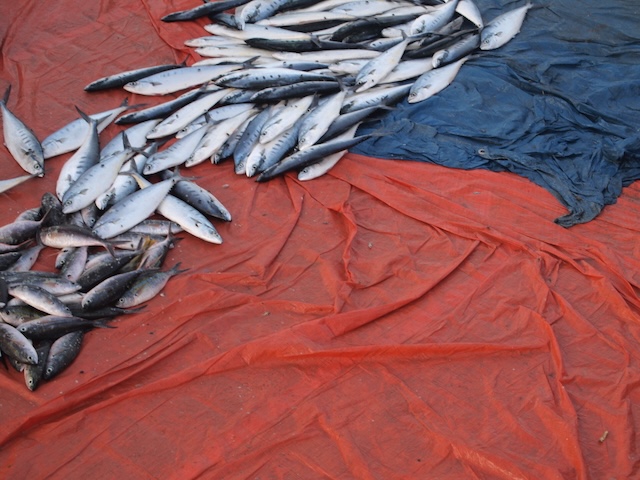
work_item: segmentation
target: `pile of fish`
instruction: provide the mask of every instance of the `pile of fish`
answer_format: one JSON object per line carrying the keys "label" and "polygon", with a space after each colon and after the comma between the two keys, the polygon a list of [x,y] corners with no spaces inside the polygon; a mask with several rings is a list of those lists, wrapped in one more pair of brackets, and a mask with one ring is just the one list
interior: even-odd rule
{"label": "pile of fish", "polygon": [[[39,142],[34,133],[7,108],[10,87],[0,102],[5,143],[10,153],[28,175],[0,182],[0,193],[32,177],[45,175],[45,159],[73,152],[61,169],[54,194],[44,194],[41,207],[25,211],[13,223],[0,228],[0,354],[25,375],[27,386],[34,390],[41,379],[50,379],[71,363],[79,351],[84,333],[95,328],[110,328],[109,320],[154,297],[178,271],[178,265],[163,272],[160,266],[174,241],[173,234],[184,230],[205,241],[220,244],[222,240],[211,220],[231,221],[231,214],[212,193],[180,175],[176,168],[233,158],[235,173],[265,181],[295,169],[300,180],[314,179],[330,170],[352,146],[382,132],[357,136],[357,127],[404,99],[419,103],[447,87],[473,53],[501,47],[518,33],[531,3],[502,14],[485,25],[473,0],[428,1],[380,0],[222,0],[165,16],[163,21],[183,21],[207,17],[215,22],[204,27],[210,35],[186,41],[204,59],[190,66],[172,64],[141,68],[102,78],[86,86],[87,91],[121,87],[134,94],[150,96],[172,95],[171,99],[151,107],[129,106],[126,100],[118,108],[78,118]],[[42,249],[59,248],[54,272],[32,271]],[[113,122],[129,126],[100,149],[100,133]],[[166,220],[149,219],[157,213]]]}
{"label": "pile of fish", "polygon": [[[96,80],[85,88],[89,91],[118,87],[139,95],[160,96],[188,90],[180,96],[146,109],[125,115],[116,121],[120,124],[161,120],[147,134],[147,140],[176,139],[172,144],[148,159],[141,171],[149,174],[179,165],[189,167],[208,160],[216,164],[226,158],[233,158],[236,172],[265,181],[290,170],[297,170],[299,180],[309,180],[325,173],[353,146],[367,139],[369,135],[356,136],[357,127],[373,115],[405,98],[411,103],[423,101],[447,87],[474,52],[499,48],[518,33],[531,4],[510,10],[486,24],[473,0],[428,1],[354,0],[225,0],[205,4],[190,10],[166,15],[163,21],[181,21],[207,17],[215,22],[204,27],[210,35],[186,41],[204,59],[192,65],[162,65],[125,72]],[[233,7],[235,14],[223,13]]]}
{"label": "pile of fish", "polygon": [[[81,214],[65,214],[61,203],[53,194],[45,194],[39,207],[24,211],[14,222],[0,228],[0,343],[0,355],[17,370],[24,373],[25,383],[30,390],[34,390],[42,380],[49,380],[69,366],[79,353],[84,335],[93,328],[113,328],[108,322],[118,315],[137,312],[141,305],[160,293],[171,277],[182,272],[178,264],[168,270],[161,270],[165,257],[175,241],[173,234],[181,229],[169,221],[146,221],[137,226],[126,235],[105,240],[94,234]],[[58,248],[54,271],[33,270],[41,252]]]}

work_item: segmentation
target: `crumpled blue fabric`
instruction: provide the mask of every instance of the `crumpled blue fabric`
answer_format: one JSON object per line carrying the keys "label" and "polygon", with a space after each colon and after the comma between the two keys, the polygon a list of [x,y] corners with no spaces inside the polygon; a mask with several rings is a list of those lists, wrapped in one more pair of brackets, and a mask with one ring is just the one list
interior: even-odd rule
{"label": "crumpled blue fabric", "polygon": [[[401,102],[378,122],[364,125],[359,133],[388,129],[389,135],[373,137],[352,149],[355,153],[384,158],[422,161],[455,168],[506,171],[520,175],[550,191],[569,211],[555,221],[566,227],[593,220],[606,205],[615,203],[625,186],[640,178],[640,3],[633,0],[558,0],[545,5],[536,4],[528,13],[519,34],[503,47],[490,51],[480,51],[465,63],[452,84],[435,96],[416,104]],[[523,5],[523,2],[502,2],[494,0],[475,0],[486,23],[504,11]]]}

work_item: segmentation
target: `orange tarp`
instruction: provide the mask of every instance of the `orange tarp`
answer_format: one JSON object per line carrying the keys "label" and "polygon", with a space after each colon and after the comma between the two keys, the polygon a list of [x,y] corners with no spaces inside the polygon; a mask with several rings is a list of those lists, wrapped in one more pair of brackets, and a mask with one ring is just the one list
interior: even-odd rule
{"label": "orange tarp", "polygon": [[[179,263],[190,270],[178,276],[140,313],[117,318],[114,329],[89,332],[78,359],[61,375],[30,393],[20,373],[10,370],[0,372],[0,477],[5,478],[148,478],[567,479],[636,478],[639,466],[636,435],[640,414],[640,187],[636,181],[594,221],[565,230],[552,220],[566,212],[549,193],[516,175],[454,170],[422,163],[376,159],[350,154],[324,177],[304,183],[291,173],[262,185],[233,173],[232,163],[202,164],[187,171],[226,204],[234,221],[215,223],[225,243],[212,245],[185,234],[164,265]],[[88,94],[81,89],[93,79],[120,71],[180,60],[193,52],[181,42],[203,34],[202,22],[162,24],[161,15],[195,6],[191,0],[121,2],[64,0],[57,2],[25,1],[0,4],[0,31],[3,39],[0,87],[14,86],[8,105],[42,139],[75,117],[74,104],[91,114],[117,106],[126,95],[122,90]],[[53,189],[66,155],[46,161],[46,177],[33,179],[1,196],[1,224],[10,223],[20,211],[37,206],[42,194]],[[0,153],[3,179],[23,174],[4,148]],[[36,267],[50,269],[56,252],[45,248]],[[102,134],[103,144],[121,129],[113,124]],[[132,94],[131,103],[155,101]]]}

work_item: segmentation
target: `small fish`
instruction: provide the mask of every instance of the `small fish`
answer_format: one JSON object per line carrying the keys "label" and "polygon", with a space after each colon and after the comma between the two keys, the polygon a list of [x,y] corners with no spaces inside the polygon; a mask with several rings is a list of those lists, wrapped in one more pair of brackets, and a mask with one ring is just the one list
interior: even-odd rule
{"label": "small fish", "polygon": [[57,375],[70,365],[77,356],[81,348],[85,332],[83,331],[75,331],[60,337],[52,343],[46,361],[43,376],[44,380],[49,380]]}
{"label": "small fish", "polygon": [[6,105],[11,91],[11,85],[6,90],[4,97],[0,102],[0,109],[2,113],[4,141],[7,148],[21,168],[31,175],[42,177],[44,176],[44,159],[43,148],[33,132],[19,119],[8,109]]}
{"label": "small fish", "polygon": [[407,101],[410,103],[416,103],[425,100],[438,93],[451,84],[453,80],[456,76],[464,62],[470,57],[465,57],[455,62],[432,70],[420,76],[411,87]]}
{"label": "small fish", "polygon": [[56,296],[41,288],[33,285],[25,284],[9,287],[9,294],[29,305],[35,308],[51,315],[68,316],[72,316],[71,312]]}
{"label": "small fish", "polygon": [[491,50],[496,49],[504,45],[517,35],[524,21],[526,14],[533,6],[531,3],[528,3],[521,7],[513,9],[498,16],[489,22],[481,31],[481,37],[480,50]]}
{"label": "small fish", "polygon": [[121,308],[128,308],[137,306],[152,299],[163,289],[171,277],[189,270],[187,269],[179,270],[180,262],[168,271],[159,271],[143,277],[139,277],[123,295],[117,300],[116,305]]}

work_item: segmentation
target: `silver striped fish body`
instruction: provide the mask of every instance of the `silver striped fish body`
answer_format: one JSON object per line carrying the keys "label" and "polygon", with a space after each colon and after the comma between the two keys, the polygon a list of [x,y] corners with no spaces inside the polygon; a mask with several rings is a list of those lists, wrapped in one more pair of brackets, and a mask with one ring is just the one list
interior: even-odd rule
{"label": "silver striped fish body", "polygon": [[237,168],[241,164],[246,166],[246,160],[253,148],[258,142],[261,130],[270,117],[274,106],[268,105],[257,115],[252,119],[243,133],[233,153],[234,164]]}
{"label": "silver striped fish body", "polygon": [[9,292],[12,296],[41,311],[51,315],[68,316],[73,316],[68,307],[61,302],[56,296],[44,289],[30,284],[23,284],[9,287]]}
{"label": "silver striped fish body", "polygon": [[226,37],[215,35],[205,36],[186,40],[183,45],[194,48],[206,47],[213,46],[211,47],[220,46],[230,46],[234,45],[239,46],[246,46],[243,40],[234,38]]}
{"label": "silver striped fish body", "polygon": [[[211,243],[222,244],[222,239],[216,229],[203,214],[183,201],[169,194],[160,203],[156,210],[161,215],[167,219],[178,224],[184,230],[196,237]],[[141,187],[151,185],[146,179],[136,176]]]}
{"label": "silver striped fish body", "polygon": [[240,30],[244,30],[246,24],[249,23],[253,24],[274,14],[282,5],[286,3],[286,0],[253,0],[243,6],[241,10],[234,16],[237,25]]}
{"label": "silver striped fish body", "polygon": [[403,2],[374,0],[360,0],[358,1],[351,1],[335,7],[330,10],[331,12],[345,13],[361,17],[372,17],[389,11],[390,10],[404,6]]}
{"label": "silver striped fish body", "polygon": [[427,58],[402,61],[385,77],[380,82],[380,84],[385,84],[390,83],[401,82],[412,78],[416,78],[425,73],[433,69],[433,61],[431,56]]}
{"label": "silver striped fish body", "polygon": [[[206,215],[212,216],[228,222],[232,220],[231,214],[228,210],[212,193],[193,182],[188,180],[179,180],[173,188],[172,195],[177,197],[193,206]],[[165,171],[162,175],[163,178],[169,178],[172,174]]]}
{"label": "silver striped fish body", "polygon": [[444,49],[438,51],[433,54],[432,59],[433,68],[437,68],[446,64],[451,63],[464,57],[470,54],[480,46],[480,33],[473,33],[465,36],[455,43]]}
{"label": "silver striped fish body", "polygon": [[298,61],[313,62],[325,64],[330,64],[345,60],[363,59],[365,58],[369,59],[377,57],[380,53],[376,51],[361,49],[342,49],[340,50],[330,50],[306,52],[274,52],[273,57],[279,60],[288,61]]}
{"label": "silver striped fish body", "polygon": [[419,17],[411,24],[410,35],[420,35],[436,31],[448,23],[454,15],[458,0],[449,0],[446,4],[442,4],[432,8],[431,11]]}
{"label": "silver striped fish body", "polygon": [[313,94],[308,96],[286,102],[286,105],[275,113],[265,124],[262,129],[260,135],[259,142],[264,144],[269,142],[288,129],[300,119],[308,110],[314,100]]}
{"label": "silver striped fish body", "polygon": [[184,67],[167,71],[133,82],[126,84],[123,88],[129,92],[144,95],[163,95],[172,93],[200,85],[215,79],[232,71],[243,67],[240,65],[214,65],[212,66]]}
{"label": "silver striped fish body", "polygon": [[218,244],[222,244],[222,239],[216,229],[206,217],[196,209],[192,207],[185,202],[169,194],[160,204],[157,210],[158,213],[168,219],[178,224],[187,232],[194,236],[210,243]]}
{"label": "silver striped fish body", "polygon": [[294,148],[298,140],[298,134],[300,126],[300,122],[296,122],[294,126],[287,130],[271,141],[265,144],[260,144],[256,146],[256,153],[252,152],[247,160],[246,169],[247,176],[250,177],[269,168],[280,161],[286,154]]}
{"label": "silver striped fish body", "polygon": [[61,270],[60,274],[64,278],[73,282],[76,282],[84,270],[88,254],[88,246],[82,246],[74,249],[72,254]]}
{"label": "silver striped fish body", "polygon": [[[185,162],[185,167],[190,167],[196,165],[213,156],[233,134],[245,121],[248,118],[255,114],[255,110],[252,108],[220,121],[207,130],[192,154]],[[243,106],[247,104],[240,104]]]}
{"label": "silver striped fish body", "polygon": [[468,56],[455,62],[432,70],[419,77],[411,86],[407,101],[410,103],[416,103],[425,100],[438,93],[451,84],[458,73],[462,65],[468,58]]}
{"label": "silver striped fish body", "polygon": [[7,148],[20,167],[28,173],[40,177],[44,176],[44,158],[43,148],[33,132],[7,108],[4,100],[0,100],[0,109],[2,113],[4,141]]}
{"label": "silver striped fish body", "polygon": [[377,86],[367,91],[350,95],[346,99],[341,109],[341,113],[346,113],[373,106],[386,105],[402,98],[408,93],[412,85],[400,85],[398,86]]}
{"label": "silver striped fish body", "polygon": [[399,62],[408,44],[409,40],[408,38],[398,44],[392,47],[388,50],[382,53],[365,64],[356,77],[356,88],[355,92],[358,93],[369,89],[377,84],[388,74],[392,71]]}
{"label": "silver striped fish body", "polygon": [[344,150],[325,157],[315,165],[310,165],[302,169],[298,174],[298,180],[302,181],[306,181],[317,178],[323,175],[333,168],[348,151],[349,150]]}
{"label": "silver striped fish body", "polygon": [[176,182],[177,178],[171,178],[138,190],[114,205],[110,209],[106,211],[93,228],[93,233],[103,238],[111,238],[129,230],[137,224],[151,216],[161,202],[167,195]]}
{"label": "silver striped fish body", "polygon": [[508,42],[518,34],[524,21],[527,12],[533,6],[530,2],[525,5],[502,14],[490,21],[481,31],[481,39],[480,50],[491,50],[499,48]]}
{"label": "silver striped fish body", "polygon": [[161,122],[147,134],[147,139],[156,139],[171,135],[176,133],[200,116],[207,112],[217,104],[223,97],[230,92],[226,89],[219,89],[219,90],[209,93],[186,105],[171,115]]}
{"label": "silver striped fish body", "polygon": [[364,65],[368,63],[369,59],[354,59],[352,60],[345,60],[330,64],[328,68],[332,72],[339,75],[357,75],[360,71]]}
{"label": "silver striped fish body", "polygon": [[273,52],[272,51],[253,47],[246,45],[229,45],[225,46],[211,46],[199,47],[195,49],[195,52],[201,56],[219,58],[225,59],[229,57],[244,57],[248,59],[258,56],[261,57],[271,57]]}
{"label": "silver striped fish body", "polygon": [[22,254],[18,260],[4,271],[30,271],[33,266],[36,262],[39,256],[40,252],[45,246],[43,245],[36,245],[25,250],[23,250]]}
{"label": "silver striped fish body", "polygon": [[324,21],[340,21],[344,22],[356,20],[358,17],[344,12],[330,11],[319,11],[317,12],[294,12],[284,13],[258,21],[256,24],[261,25],[265,25],[285,28],[292,26],[297,26]]}
{"label": "silver striped fish body", "polygon": [[145,175],[159,172],[168,168],[181,165],[186,162],[195,150],[204,135],[210,126],[207,124],[192,132],[186,136],[178,140],[165,150],[157,152],[148,159],[143,171]]}
{"label": "silver striped fish body", "polygon": [[86,135],[80,147],[63,165],[57,180],[56,187],[56,195],[61,201],[66,192],[78,179],[83,173],[99,161],[99,137],[97,127],[98,120],[92,118],[86,131]]}
{"label": "silver striped fish body", "polygon": [[245,69],[228,74],[216,80],[216,84],[231,87],[246,89],[255,89],[286,85],[304,81],[335,81],[334,77],[317,73],[314,71],[309,72],[296,70],[288,68],[279,68],[253,68]]}
{"label": "silver striped fish body", "polygon": [[[49,158],[76,150],[80,147],[87,134],[90,125],[83,119],[79,118],[69,123],[44,139],[42,145],[45,159]],[[119,114],[125,111],[129,108],[125,100],[121,106],[110,110],[90,115],[88,117],[98,120],[97,129],[98,133],[102,132]]]}
{"label": "silver striped fish body", "polygon": [[247,24],[244,29],[240,30],[235,29],[219,24],[204,25],[205,30],[211,34],[216,35],[244,40],[250,38],[262,38],[278,40],[309,40],[311,35],[282,28],[259,25],[251,24]]}
{"label": "silver striped fish body", "polygon": [[130,146],[136,148],[142,148],[146,146],[147,134],[161,121],[158,119],[152,119],[137,124],[119,133],[109,142],[104,146],[100,152],[100,158],[105,158],[118,151],[125,150],[124,139],[125,134]]}
{"label": "silver striped fish body", "polygon": [[134,153],[130,150],[125,150],[114,154],[104,159],[84,172],[78,179],[65,193],[62,200],[63,206],[63,213],[67,214],[76,212],[89,205],[97,199],[99,195],[103,193],[109,189],[115,180],[123,164]]}
{"label": "silver striped fish body", "polygon": [[177,139],[183,138],[192,132],[198,129],[206,124],[207,122],[205,115],[203,114],[192,121],[187,125],[183,128],[176,132],[175,137]]}
{"label": "silver striped fish body", "polygon": [[84,335],[84,332],[79,331],[72,332],[62,336],[53,342],[50,348],[48,356],[45,365],[43,376],[44,379],[48,380],[52,378],[69,366],[79,353]]}
{"label": "silver striped fish body", "polygon": [[[225,158],[233,158],[234,153],[245,131],[250,123],[258,114],[255,113],[246,119],[225,142],[221,148],[213,155],[211,159],[212,163],[217,164]],[[235,158],[234,160],[234,167],[235,165]]]}
{"label": "silver striped fish body", "polygon": [[346,91],[342,91],[328,97],[315,108],[308,113],[302,120],[300,129],[298,133],[298,149],[302,150],[316,143],[328,129],[331,124],[339,114],[346,95]]}
{"label": "silver striped fish body", "polygon": [[296,9],[296,11],[305,12],[322,11],[326,11],[331,10],[345,4],[352,3],[354,0],[322,0],[303,8]]}
{"label": "silver striped fish body", "polygon": [[158,146],[155,142],[150,145],[141,153],[126,161],[121,168],[119,173],[113,183],[108,190],[97,197],[94,204],[101,210],[105,210],[110,205],[114,204],[127,196],[137,190],[137,182],[126,172],[142,172],[148,158],[152,155],[157,152]]}
{"label": "silver striped fish body", "polygon": [[167,271],[162,271],[156,272],[147,276],[139,277],[123,295],[116,301],[116,306],[122,308],[128,308],[137,306],[150,300],[160,293],[172,277],[187,270],[179,270],[179,263]]}

